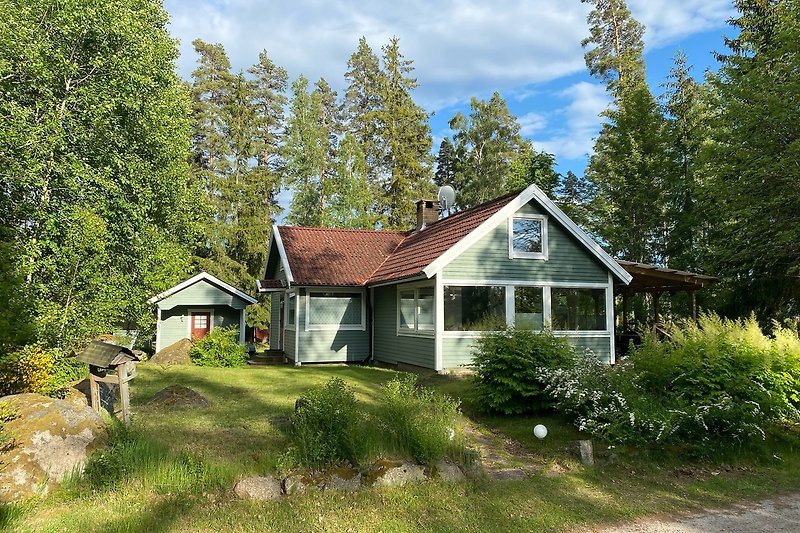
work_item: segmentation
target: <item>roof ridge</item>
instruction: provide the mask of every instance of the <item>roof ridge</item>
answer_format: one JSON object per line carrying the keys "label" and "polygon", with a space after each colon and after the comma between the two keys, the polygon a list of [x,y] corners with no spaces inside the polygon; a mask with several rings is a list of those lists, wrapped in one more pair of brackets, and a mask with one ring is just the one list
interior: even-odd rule
{"label": "roof ridge", "polygon": [[493,204],[511,197],[517,197],[524,189],[511,192],[507,193],[494,199],[483,202],[479,204],[455,213],[447,217],[438,219],[430,224],[426,225],[426,229],[430,227],[448,220],[453,219],[472,212],[491,204]]}
{"label": "roof ridge", "polygon": [[341,228],[332,228],[308,226],[279,225],[278,228],[297,229],[304,230],[323,231],[327,232],[334,231],[354,233],[387,234],[397,234],[406,235],[412,232],[412,230],[395,230],[373,229],[363,229]]}

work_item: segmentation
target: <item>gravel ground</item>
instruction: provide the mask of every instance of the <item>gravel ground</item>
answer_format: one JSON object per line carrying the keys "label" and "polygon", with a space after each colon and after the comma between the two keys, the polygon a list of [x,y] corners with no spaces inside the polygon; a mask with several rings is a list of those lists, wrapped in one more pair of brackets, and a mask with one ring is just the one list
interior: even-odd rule
{"label": "gravel ground", "polygon": [[766,533],[787,532],[796,533],[800,532],[800,494],[792,494],[754,502],[743,503],[724,509],[711,509],[679,518],[659,520],[644,520],[629,524],[590,530],[599,533],[744,533]]}

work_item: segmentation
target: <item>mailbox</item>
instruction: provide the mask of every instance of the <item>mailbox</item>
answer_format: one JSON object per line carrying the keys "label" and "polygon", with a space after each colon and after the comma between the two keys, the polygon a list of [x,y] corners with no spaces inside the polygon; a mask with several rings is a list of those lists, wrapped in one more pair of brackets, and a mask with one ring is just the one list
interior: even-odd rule
{"label": "mailbox", "polygon": [[126,425],[130,425],[130,399],[128,382],[136,376],[135,362],[141,359],[129,349],[121,346],[99,341],[91,341],[85,350],[76,356],[77,360],[89,364],[90,378],[91,405],[98,413],[101,407],[99,383],[118,384],[123,418]]}

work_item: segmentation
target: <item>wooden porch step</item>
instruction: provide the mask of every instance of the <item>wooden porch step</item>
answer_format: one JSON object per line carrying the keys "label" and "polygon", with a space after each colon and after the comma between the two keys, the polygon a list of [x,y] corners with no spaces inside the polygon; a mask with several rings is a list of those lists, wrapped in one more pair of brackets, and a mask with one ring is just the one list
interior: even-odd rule
{"label": "wooden porch step", "polygon": [[250,365],[270,365],[285,364],[285,353],[279,350],[269,350],[266,352],[258,353],[251,356],[247,363]]}

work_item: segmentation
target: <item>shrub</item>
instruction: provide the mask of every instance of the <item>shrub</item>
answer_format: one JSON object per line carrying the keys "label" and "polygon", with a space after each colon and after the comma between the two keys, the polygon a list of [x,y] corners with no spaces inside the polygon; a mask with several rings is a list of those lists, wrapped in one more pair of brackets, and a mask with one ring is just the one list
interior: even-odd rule
{"label": "shrub", "polygon": [[610,441],[654,445],[667,444],[705,454],[713,452],[721,446],[764,440],[766,423],[800,419],[797,397],[800,372],[800,344],[795,333],[778,328],[774,338],[764,336],[753,318],[741,321],[732,321],[705,314],[697,324],[687,322],[670,331],[671,339],[665,341],[649,338],[626,360],[613,368],[583,357],[571,369],[543,370],[541,378],[549,382],[547,390],[556,399],[558,408],[574,415],[578,426]]}
{"label": "shrub", "polygon": [[478,404],[483,410],[500,412],[506,414],[517,414],[543,407],[549,403],[549,397],[545,392],[546,382],[542,380],[539,370],[543,368],[552,369],[564,367],[572,363],[574,350],[566,339],[553,336],[550,332],[536,332],[520,329],[510,328],[505,330],[485,333],[478,340],[473,354],[474,358],[473,368],[476,375],[476,389]]}
{"label": "shrub", "polygon": [[195,341],[189,352],[189,357],[195,365],[207,367],[237,367],[242,365],[246,362],[248,355],[246,348],[238,342],[239,331],[234,327],[227,328],[215,328],[204,337]]}
{"label": "shrub", "polygon": [[398,450],[409,455],[421,464],[430,464],[444,457],[451,447],[458,410],[458,402],[427,388],[417,386],[417,377],[411,373],[395,378],[383,386],[379,410],[380,422]]}
{"label": "shrub", "polygon": [[333,465],[347,461],[358,465],[363,451],[359,437],[363,415],[351,388],[341,378],[333,378],[324,385],[309,389],[303,397],[298,400],[296,409],[291,418],[290,432],[293,439],[293,448],[299,464],[316,468]]}
{"label": "shrub", "polygon": [[71,382],[80,379],[86,375],[88,367],[71,356],[58,349],[52,348],[47,348],[40,344],[32,344],[23,347],[15,352],[3,356],[0,360],[0,396],[4,395],[31,392],[61,398]]}

